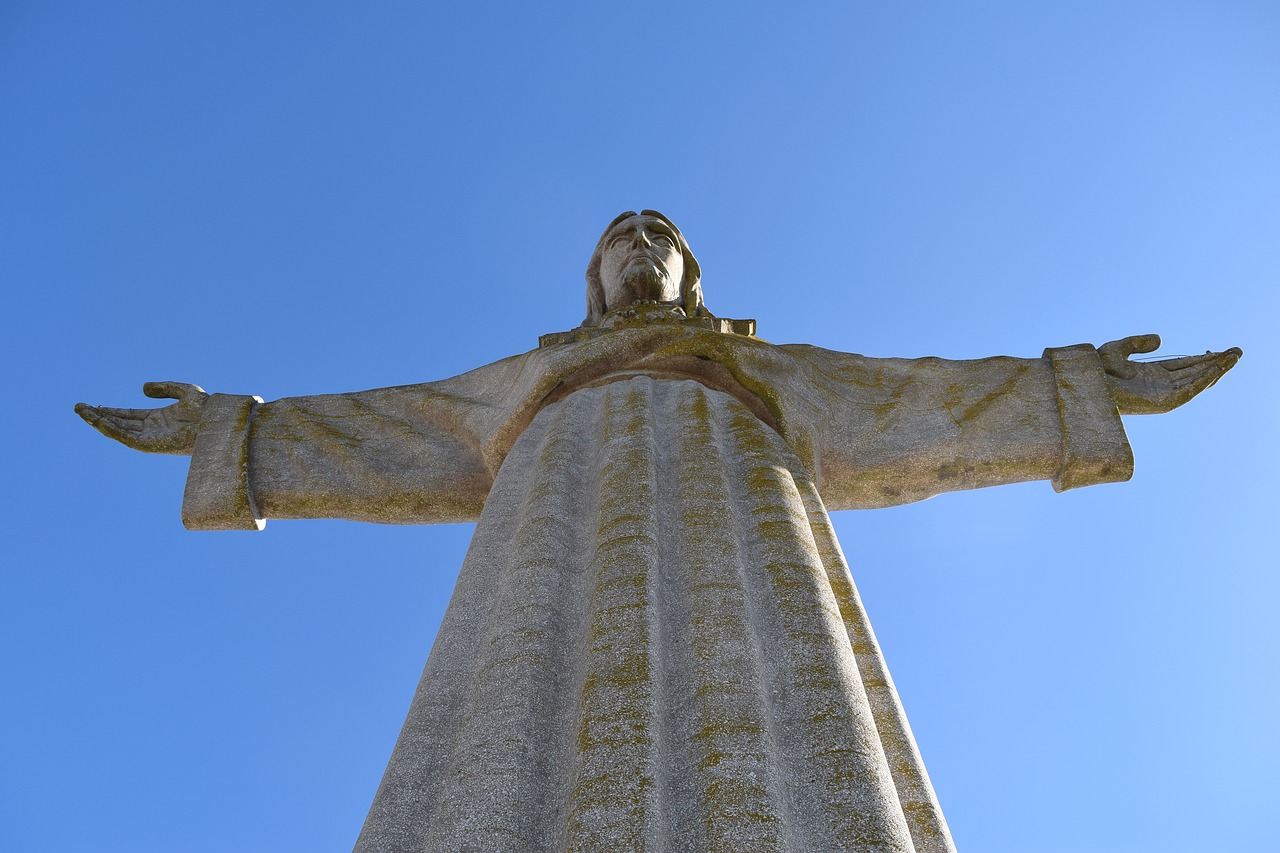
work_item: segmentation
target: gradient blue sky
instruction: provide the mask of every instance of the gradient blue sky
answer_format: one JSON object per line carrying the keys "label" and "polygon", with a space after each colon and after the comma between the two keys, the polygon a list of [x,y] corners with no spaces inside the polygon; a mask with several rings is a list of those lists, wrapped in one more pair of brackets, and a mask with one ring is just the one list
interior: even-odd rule
{"label": "gradient blue sky", "polygon": [[335,522],[274,522],[259,534],[188,533],[178,519],[186,460],[143,456],[100,438],[71,413],[74,402],[142,406],[141,382],[171,378],[268,399],[439,379],[535,346],[538,334],[574,327],[584,314],[582,270],[601,228],[622,208],[658,207],[680,224],[701,260],[709,308],[722,316],[758,318],[761,337],[883,356],[1036,356],[1043,348],[1159,331],[1170,354],[1243,346],[1246,359],[1207,395],[1169,416],[1127,419],[1138,462],[1133,482],[1055,495],[1045,482],[944,496],[900,509],[836,515],[836,524],[957,842],[963,851],[1275,851],[1280,712],[1276,553],[1277,291],[1280,271],[1280,6],[1267,2],[808,4],[44,3],[9,0],[0,11],[0,274],[5,284],[5,565],[0,601],[0,848],[15,851],[318,851],[350,848],[389,755],[465,550],[470,527],[402,528]]}

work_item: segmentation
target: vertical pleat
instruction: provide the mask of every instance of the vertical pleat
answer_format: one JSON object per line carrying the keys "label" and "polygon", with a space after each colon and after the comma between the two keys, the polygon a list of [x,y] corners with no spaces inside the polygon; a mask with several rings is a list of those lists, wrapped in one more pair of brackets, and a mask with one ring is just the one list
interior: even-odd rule
{"label": "vertical pleat", "polygon": [[603,463],[600,469],[598,512],[595,524],[596,543],[587,565],[592,581],[586,648],[586,676],[581,687],[574,781],[570,792],[565,849],[578,852],[616,849],[661,850],[657,749],[656,691],[655,686],[657,649],[653,628],[653,602],[659,558],[654,488],[655,434],[649,380],[608,386],[599,392],[609,396],[599,448]]}
{"label": "vertical pleat", "polygon": [[[579,610],[564,604],[582,598],[573,588],[581,576],[564,571],[564,555],[580,551],[583,534],[577,502],[591,500],[595,491],[582,492],[588,469],[591,423],[582,424],[582,407],[566,406],[551,414],[531,437],[537,448],[531,468],[523,473],[524,493],[521,508],[497,525],[511,545],[503,553],[505,569],[494,578],[473,687],[460,721],[461,731],[454,745],[449,785],[440,798],[431,822],[434,828],[447,828],[465,814],[465,842],[480,851],[525,851],[548,842],[542,817],[548,805],[546,780],[551,773],[564,770],[557,755],[545,747],[567,714],[565,674],[571,669],[563,639],[578,630]],[[448,848],[450,839],[432,835],[427,850]]]}
{"label": "vertical pleat", "polygon": [[413,705],[356,849],[360,850],[591,851],[910,851],[950,849],[926,843],[942,821],[816,490],[783,439],[731,397],[692,382],[640,377],[577,391],[540,412],[513,447],[495,480]]}
{"label": "vertical pleat", "polygon": [[546,816],[562,804],[546,781],[563,773],[566,757],[573,754],[571,716],[575,707],[573,637],[583,634],[586,609],[582,589],[590,575],[565,569],[595,536],[581,525],[581,514],[593,510],[595,472],[591,464],[600,431],[598,407],[565,403],[529,426],[494,484],[407,719],[357,846],[357,850],[426,850],[524,851],[554,848],[558,835]]}
{"label": "vertical pleat", "polygon": [[858,662],[861,679],[869,701],[898,795],[917,853],[954,853],[954,845],[886,664],[830,521],[813,482],[804,482],[801,487],[815,541],[827,570],[832,588],[838,602],[850,644]]}
{"label": "vertical pleat", "polygon": [[671,795],[671,849],[725,853],[795,849],[786,841],[785,794],[768,729],[767,692],[760,676],[760,646],[749,618],[740,544],[730,521],[734,513],[720,439],[721,419],[704,391],[689,388],[693,393],[669,394],[660,411],[673,432],[665,474],[673,486],[669,501],[664,501],[664,528],[673,532],[665,539],[673,543],[671,559],[664,564],[664,587],[672,589],[662,614],[668,639],[666,689],[672,760],[667,782]]}
{"label": "vertical pleat", "polygon": [[856,665],[795,481],[801,465],[779,437],[741,406],[727,406],[727,426],[734,468],[730,477],[738,536],[744,547],[744,565],[749,573],[747,587],[753,599],[749,611],[764,645],[761,661],[772,691],[771,722],[779,762],[784,766],[792,804],[790,816],[802,850],[911,851],[912,845]]}

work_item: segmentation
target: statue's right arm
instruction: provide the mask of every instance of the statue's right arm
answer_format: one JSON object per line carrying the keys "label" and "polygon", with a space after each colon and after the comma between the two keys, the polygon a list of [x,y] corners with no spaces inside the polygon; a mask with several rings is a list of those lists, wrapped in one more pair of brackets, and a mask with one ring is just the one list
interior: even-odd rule
{"label": "statue's right arm", "polygon": [[177,398],[179,402],[159,409],[121,409],[78,404],[75,411],[103,434],[139,451],[192,455],[183,504],[183,523],[191,529],[258,529],[266,518],[336,518],[386,523],[437,523],[475,520],[493,480],[481,446],[494,415],[493,407],[476,398],[465,376],[453,380],[354,393],[287,398],[267,403],[248,395],[207,394],[197,386],[180,383],[148,383],[143,389],[147,396]]}

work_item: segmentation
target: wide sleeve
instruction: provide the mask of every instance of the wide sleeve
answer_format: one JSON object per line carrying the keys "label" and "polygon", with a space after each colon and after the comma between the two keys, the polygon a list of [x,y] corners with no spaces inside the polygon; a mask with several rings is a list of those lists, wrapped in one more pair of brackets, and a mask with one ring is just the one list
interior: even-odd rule
{"label": "wide sleeve", "polygon": [[1033,480],[1049,480],[1057,491],[1130,478],[1133,468],[1132,454],[1096,350],[1088,344],[1046,350],[1040,359],[998,357],[975,360],[919,359],[880,359],[801,346],[785,347],[803,361],[811,378],[807,398],[797,408],[808,415],[815,471],[824,500],[831,509],[883,507],[920,500],[939,493]]}
{"label": "wide sleeve", "polygon": [[483,392],[504,380],[500,369],[485,382],[468,375],[451,380],[355,393],[287,398],[264,404],[258,397],[214,394],[207,401],[191,462],[183,503],[183,525],[200,530],[261,529],[265,519],[331,518],[400,524],[472,521],[478,516],[492,481],[493,460],[485,447],[505,418],[501,407]]}

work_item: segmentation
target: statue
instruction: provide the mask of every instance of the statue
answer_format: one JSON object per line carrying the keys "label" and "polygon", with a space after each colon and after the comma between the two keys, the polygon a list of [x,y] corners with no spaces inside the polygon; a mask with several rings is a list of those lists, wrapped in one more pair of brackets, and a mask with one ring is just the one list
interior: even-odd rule
{"label": "statue", "polygon": [[704,306],[698,264],[677,226],[656,211],[620,214],[604,232],[587,266],[588,316],[576,330],[542,336],[539,348],[439,382],[270,402],[174,382],[147,383],[144,394],[178,401],[160,409],[75,408],[98,431],[140,451],[192,455],[183,505],[183,522],[192,529],[258,529],[266,518],[335,518],[411,524],[479,520],[447,613],[356,849],[360,850],[948,851],[954,847],[891,680],[826,513],[830,509],[889,507],[947,491],[1046,478],[1058,490],[1129,479],[1133,461],[1120,415],[1169,412],[1218,380],[1241,357],[1240,349],[1145,364],[1128,357],[1158,348],[1156,335],[1048,349],[1040,358],[884,359],[760,340],[753,321],[716,318]]}

